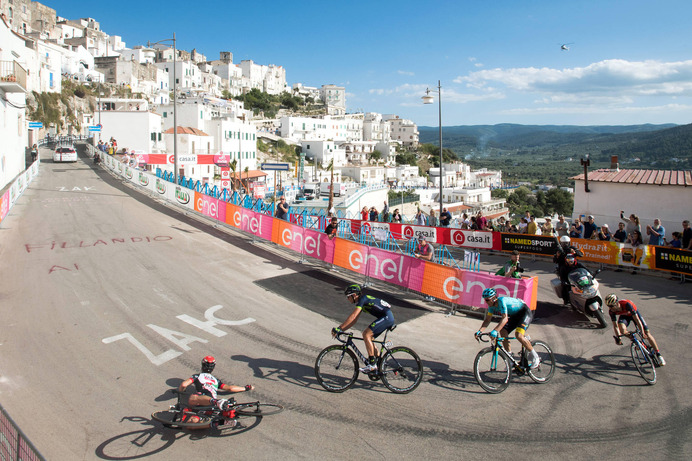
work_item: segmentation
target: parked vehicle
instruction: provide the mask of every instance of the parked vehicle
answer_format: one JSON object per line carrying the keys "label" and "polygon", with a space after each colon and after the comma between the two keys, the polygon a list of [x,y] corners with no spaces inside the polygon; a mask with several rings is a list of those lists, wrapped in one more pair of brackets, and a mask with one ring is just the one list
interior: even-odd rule
{"label": "parked vehicle", "polygon": [[[582,268],[578,268],[569,273],[568,278],[571,287],[570,294],[570,303],[573,308],[588,317],[595,318],[599,323],[601,328],[606,328],[607,326],[605,315],[603,309],[603,299],[599,290],[599,283],[591,273],[586,269]],[[562,283],[559,277],[552,280],[551,283],[557,296],[562,300]]]}
{"label": "parked vehicle", "polygon": [[302,197],[306,200],[312,200],[316,198],[317,194],[317,185],[315,184],[306,184],[303,189],[302,192]]}
{"label": "parked vehicle", "polygon": [[[334,197],[338,197],[346,194],[346,188],[344,184],[335,182],[333,183]],[[330,182],[320,182],[320,196],[329,196],[331,184]]]}
{"label": "parked vehicle", "polygon": [[57,146],[54,152],[53,157],[53,162],[76,162],[78,157],[75,149],[74,145],[61,144]]}

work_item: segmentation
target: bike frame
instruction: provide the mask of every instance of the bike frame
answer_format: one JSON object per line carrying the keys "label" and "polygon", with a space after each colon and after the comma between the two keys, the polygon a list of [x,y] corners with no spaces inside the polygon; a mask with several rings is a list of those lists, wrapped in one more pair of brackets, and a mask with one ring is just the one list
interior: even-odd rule
{"label": "bike frame", "polygon": [[[336,339],[344,344],[344,351],[350,347],[354,351],[364,364],[368,365],[368,358],[364,355],[361,352],[355,344],[354,340],[363,340],[363,338],[353,336],[353,333],[341,333],[349,337],[345,340],[341,339],[339,334]],[[383,351],[389,352],[393,345],[391,341],[387,341],[388,333],[393,329],[386,329],[384,338],[380,340],[373,339],[373,343],[381,345],[379,352],[378,360],[384,355]],[[342,356],[343,359],[343,353]]]}
{"label": "bike frame", "polygon": [[493,347],[494,350],[491,364],[493,368],[496,368],[500,348],[509,357],[515,367],[526,373],[528,366],[525,359],[525,348],[522,344],[521,349],[520,361],[517,361],[510,352],[507,351],[502,343],[505,340],[512,340],[517,338],[515,337],[499,337],[499,336],[495,339],[490,339],[495,343]]}

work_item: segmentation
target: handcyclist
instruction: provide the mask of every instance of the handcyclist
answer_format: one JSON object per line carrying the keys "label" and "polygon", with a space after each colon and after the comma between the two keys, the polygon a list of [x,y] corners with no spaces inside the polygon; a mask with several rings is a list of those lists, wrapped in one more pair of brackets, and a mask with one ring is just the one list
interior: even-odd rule
{"label": "handcyclist", "polygon": [[609,312],[615,334],[614,336],[616,344],[623,345],[620,336],[630,336],[627,328],[632,320],[642,332],[642,338],[648,341],[654,350],[660,366],[665,366],[666,362],[662,356],[656,341],[636,306],[631,300],[621,300],[613,293],[606,296],[605,301],[609,308]]}
{"label": "handcyclist", "polygon": [[[523,300],[517,298],[507,297],[498,297],[496,291],[491,288],[487,288],[482,292],[482,296],[485,300],[488,306],[488,310],[485,318],[481,326],[474,336],[479,337],[492,320],[493,315],[500,315],[501,317],[498,325],[490,332],[490,336],[494,339],[498,337],[498,334],[505,338],[516,328],[516,338],[530,354],[530,368],[537,368],[540,363],[539,357],[531,345],[530,340],[526,338],[525,333],[533,319],[533,313]],[[504,339],[503,344],[506,351],[511,353],[510,344],[508,339]]]}
{"label": "handcyclist", "polygon": [[[227,399],[218,399],[217,394],[219,389],[231,392],[238,392],[249,391],[255,388],[251,385],[241,386],[230,385],[223,383],[211,374],[216,366],[216,359],[212,356],[205,356],[201,363],[201,373],[196,374],[181,383],[178,389],[181,393],[185,391],[187,387],[194,383],[196,392],[189,397],[188,404],[191,406],[208,406],[213,405],[217,406],[220,410],[224,410],[227,403]],[[186,422],[199,422],[199,417],[195,416],[191,416]]]}
{"label": "handcyclist", "polygon": [[369,359],[368,364],[359,370],[364,373],[371,373],[377,370],[377,361],[376,352],[373,340],[383,332],[395,324],[394,316],[391,311],[391,305],[384,300],[368,295],[363,295],[360,285],[352,284],[345,289],[344,293],[351,303],[357,304],[355,309],[341,325],[332,329],[332,335],[334,338],[337,334],[347,330],[355,324],[362,311],[367,312],[378,318],[368,326],[363,332],[363,338]]}

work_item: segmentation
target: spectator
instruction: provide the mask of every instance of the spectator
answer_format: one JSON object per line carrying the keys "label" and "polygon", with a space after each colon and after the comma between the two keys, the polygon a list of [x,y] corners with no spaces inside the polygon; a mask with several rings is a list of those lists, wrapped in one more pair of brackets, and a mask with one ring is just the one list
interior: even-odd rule
{"label": "spectator", "polygon": [[613,235],[612,240],[616,242],[623,243],[627,241],[628,234],[625,230],[625,223],[621,222],[619,223],[618,224],[618,229]]}
{"label": "spectator", "polygon": [[417,246],[414,255],[416,258],[425,260],[432,261],[433,254],[433,250],[431,246],[427,242],[425,236],[419,236]]}
{"label": "spectator", "polygon": [[130,157],[129,153],[125,153],[125,154],[121,160],[123,164],[129,165],[130,161]]}
{"label": "spectator", "polygon": [[447,208],[443,208],[442,212],[440,215],[440,222],[441,226],[446,227],[448,227],[452,218],[451,214],[448,212]]}
{"label": "spectator", "polygon": [[288,213],[288,208],[285,202],[285,198],[283,195],[282,198],[281,196],[277,205],[275,215],[278,219],[285,220]]}
{"label": "spectator", "polygon": [[498,221],[498,223],[495,229],[496,231],[501,232],[508,232],[508,229],[505,217],[501,216]]}
{"label": "spectator", "polygon": [[552,236],[554,234],[554,230],[552,224],[551,218],[546,216],[544,224],[540,227],[542,235]]}
{"label": "spectator", "polygon": [[654,226],[647,225],[646,229],[646,233],[650,236],[648,244],[660,246],[664,245],[665,237],[665,228],[661,224],[659,219],[655,218],[653,222]]}
{"label": "spectator", "polygon": [[627,242],[625,243],[628,243],[635,247],[643,244],[642,236],[640,232],[639,231],[635,229],[628,236]]}
{"label": "spectator", "polygon": [[477,217],[475,216],[471,216],[470,221],[471,219],[469,229],[472,230],[479,230],[477,222]]}
{"label": "spectator", "polygon": [[682,235],[682,241],[681,248],[687,250],[692,250],[692,230],[689,220],[684,220],[682,223],[683,228]]}
{"label": "spectator", "polygon": [[600,231],[598,233],[598,239],[602,241],[610,241],[612,237],[612,235],[610,232],[608,224],[603,224],[601,227]]}
{"label": "spectator", "polygon": [[496,231],[492,218],[487,220],[487,225],[485,230],[490,231]]}
{"label": "spectator", "polygon": [[325,232],[330,240],[332,240],[336,237],[338,229],[338,225],[337,218],[332,216],[330,224],[326,227]]}
{"label": "spectator", "polygon": [[681,237],[681,233],[679,232],[673,232],[672,235],[672,239],[670,242],[666,243],[666,246],[680,249],[682,246]]}
{"label": "spectator", "polygon": [[487,220],[483,215],[483,214],[482,210],[479,210],[476,219],[476,223],[477,225],[479,230],[485,230],[487,226]]}
{"label": "spectator", "polygon": [[419,208],[414,218],[414,224],[417,225],[426,225],[426,221],[425,217],[420,209]]}
{"label": "spectator", "polygon": [[510,258],[494,275],[503,276],[509,278],[522,278],[521,273],[525,271],[520,265],[519,258],[520,254],[517,250],[513,250],[511,254]]}
{"label": "spectator", "polygon": [[437,227],[438,225],[437,218],[436,218],[434,210],[431,209],[429,214],[428,225],[432,227]]}
{"label": "spectator", "polygon": [[374,206],[370,208],[369,216],[369,220],[372,222],[376,222],[378,219],[378,214],[379,214],[375,207]]}
{"label": "spectator", "polygon": [[38,157],[38,149],[37,144],[33,144],[32,148],[31,149],[31,155],[32,163],[34,163]]}
{"label": "spectator", "polygon": [[538,225],[535,220],[535,215],[531,215],[528,222],[526,232],[527,234],[536,235],[538,230]]}
{"label": "spectator", "polygon": [[558,221],[555,226],[555,230],[557,233],[557,237],[567,236],[568,234],[569,227],[568,223],[564,220],[564,216],[559,214]]}
{"label": "spectator", "polygon": [[626,229],[627,235],[630,235],[633,230],[637,229],[641,235],[642,230],[639,217],[634,214],[630,215],[629,219],[624,217],[624,212],[622,209],[620,213],[621,220],[625,221],[626,225]]}
{"label": "spectator", "polygon": [[393,211],[392,218],[392,222],[395,223],[401,223],[401,221],[402,219],[398,209],[396,209]]}
{"label": "spectator", "polygon": [[593,215],[589,215],[587,220],[583,225],[583,238],[587,239],[591,239],[594,232],[598,232],[598,227],[595,223]]}
{"label": "spectator", "polygon": [[523,216],[520,220],[520,222],[517,226],[517,229],[518,233],[522,233],[523,234],[527,233],[527,229],[528,223],[527,219],[524,217]]}
{"label": "spectator", "polygon": [[583,238],[584,228],[584,227],[581,223],[579,218],[576,218],[570,228],[569,235],[570,238]]}
{"label": "spectator", "polygon": [[[637,248],[643,244],[642,236],[640,231],[635,229],[628,236],[627,244],[628,242],[633,248]],[[638,260],[641,258],[637,254],[642,251],[640,249],[635,251],[634,258],[636,262],[634,263],[637,265],[639,264]],[[633,276],[637,274],[636,269],[631,272]]]}
{"label": "spectator", "polygon": [[471,222],[469,219],[467,214],[465,213],[463,213],[460,221],[460,228],[463,229],[470,229],[471,227]]}
{"label": "spectator", "polygon": [[368,221],[369,212],[368,211],[367,206],[364,206],[362,210],[361,211],[361,220],[366,221]]}

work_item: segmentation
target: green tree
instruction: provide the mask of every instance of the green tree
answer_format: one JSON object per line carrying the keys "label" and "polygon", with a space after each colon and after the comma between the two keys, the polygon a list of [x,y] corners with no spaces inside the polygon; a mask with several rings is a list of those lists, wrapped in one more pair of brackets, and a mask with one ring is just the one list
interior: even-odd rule
{"label": "green tree", "polygon": [[557,188],[552,188],[545,194],[546,206],[546,214],[558,214],[571,215],[574,207],[574,199],[572,194],[565,190]]}

